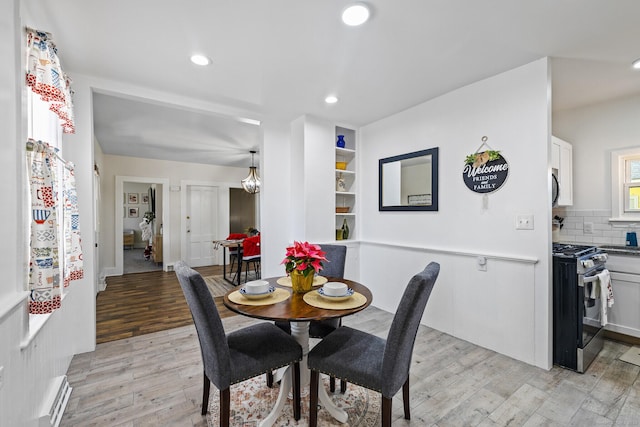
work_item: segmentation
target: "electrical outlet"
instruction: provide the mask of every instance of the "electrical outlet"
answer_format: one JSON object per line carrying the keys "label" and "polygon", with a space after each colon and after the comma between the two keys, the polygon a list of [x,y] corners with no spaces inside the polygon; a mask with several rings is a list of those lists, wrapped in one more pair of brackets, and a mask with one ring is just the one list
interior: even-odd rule
{"label": "electrical outlet", "polygon": [[583,232],[586,234],[593,234],[593,222],[584,222],[583,227]]}
{"label": "electrical outlet", "polygon": [[517,215],[516,218],[516,229],[521,230],[533,230],[534,228],[534,219],[533,215]]}

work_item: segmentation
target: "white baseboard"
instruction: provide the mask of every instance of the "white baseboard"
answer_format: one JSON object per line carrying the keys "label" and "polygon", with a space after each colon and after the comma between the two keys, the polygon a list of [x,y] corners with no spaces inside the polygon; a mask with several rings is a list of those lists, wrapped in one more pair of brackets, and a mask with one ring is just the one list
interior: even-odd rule
{"label": "white baseboard", "polygon": [[608,323],[605,327],[606,330],[608,330],[626,335],[638,338],[640,338],[640,330],[639,330],[635,328]]}

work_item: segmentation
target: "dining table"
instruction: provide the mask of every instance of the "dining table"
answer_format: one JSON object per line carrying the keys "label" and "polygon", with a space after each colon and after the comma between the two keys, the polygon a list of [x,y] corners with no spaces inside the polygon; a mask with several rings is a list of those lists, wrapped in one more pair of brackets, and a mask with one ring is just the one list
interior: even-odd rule
{"label": "dining table", "polygon": [[[302,390],[309,387],[310,372],[307,365],[307,356],[310,348],[309,327],[311,321],[342,318],[360,312],[370,305],[373,297],[371,291],[363,284],[347,279],[318,276],[314,277],[312,290],[306,293],[296,293],[292,290],[289,276],[261,279],[269,282],[270,295],[262,299],[246,299],[243,295],[242,289],[232,289],[225,294],[223,302],[228,309],[238,314],[253,318],[271,321],[289,321],[291,325],[291,334],[301,346],[303,351],[303,358],[300,364],[300,384]],[[287,367],[280,372],[276,379],[281,378],[280,390],[273,409],[260,423],[260,427],[271,427],[279,417],[290,393],[291,385],[291,368]],[[323,298],[317,291],[328,281],[345,283],[353,292],[352,296],[341,301],[334,302],[329,298]],[[342,423],[347,423],[348,413],[334,405],[321,381],[318,392],[319,401],[335,419]]]}
{"label": "dining table", "polygon": [[[243,239],[238,239],[236,240],[219,240],[213,241],[214,249],[221,247],[223,248],[223,279],[234,286],[239,286],[241,282],[242,262],[242,249]],[[235,254],[237,258],[237,266],[235,274],[231,279],[227,276],[227,266],[226,259],[227,261],[226,252],[227,248],[231,249],[236,248]],[[230,266],[230,274],[233,273]]]}

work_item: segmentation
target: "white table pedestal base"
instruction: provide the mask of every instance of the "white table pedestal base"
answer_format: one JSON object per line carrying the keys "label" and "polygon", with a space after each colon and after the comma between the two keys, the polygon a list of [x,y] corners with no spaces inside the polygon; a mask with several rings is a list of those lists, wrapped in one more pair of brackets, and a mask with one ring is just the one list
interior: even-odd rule
{"label": "white table pedestal base", "polygon": [[[307,364],[307,357],[309,350],[309,322],[291,322],[291,334],[302,347],[303,357],[300,363],[300,383],[301,389],[308,388],[310,381],[310,371]],[[282,374],[279,394],[274,407],[267,417],[260,422],[260,427],[271,427],[280,415],[284,406],[287,402],[288,395],[292,385],[292,375],[291,368],[287,368]],[[319,402],[335,419],[342,423],[346,423],[348,419],[348,414],[344,411],[335,406],[323,385],[321,380],[319,384],[318,396]],[[276,375],[273,380],[276,381]]]}

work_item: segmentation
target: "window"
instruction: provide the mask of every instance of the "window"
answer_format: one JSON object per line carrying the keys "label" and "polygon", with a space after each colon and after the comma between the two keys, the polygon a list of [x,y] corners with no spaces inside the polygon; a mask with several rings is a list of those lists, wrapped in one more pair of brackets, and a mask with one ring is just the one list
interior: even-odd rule
{"label": "window", "polygon": [[640,155],[639,157],[629,158],[625,159],[625,171],[624,190],[623,194],[624,200],[624,212],[640,212],[640,208],[638,202],[640,194]]}
{"label": "window", "polygon": [[612,176],[611,182],[612,188],[612,222],[635,222],[640,221],[640,147],[631,149],[615,151],[611,153],[611,166]]}

